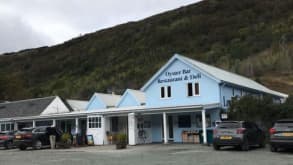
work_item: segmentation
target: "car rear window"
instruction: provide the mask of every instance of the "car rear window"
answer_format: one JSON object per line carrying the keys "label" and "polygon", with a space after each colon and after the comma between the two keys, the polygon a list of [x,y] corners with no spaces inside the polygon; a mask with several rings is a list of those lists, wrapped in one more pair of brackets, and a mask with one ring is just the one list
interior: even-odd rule
{"label": "car rear window", "polygon": [[238,122],[223,122],[219,124],[218,128],[240,128],[241,126],[242,125]]}
{"label": "car rear window", "polygon": [[293,121],[279,121],[275,123],[275,127],[293,127]]}
{"label": "car rear window", "polygon": [[0,132],[0,136],[6,135],[8,134],[4,132]]}
{"label": "car rear window", "polygon": [[33,128],[23,128],[18,131],[19,132],[32,132]]}

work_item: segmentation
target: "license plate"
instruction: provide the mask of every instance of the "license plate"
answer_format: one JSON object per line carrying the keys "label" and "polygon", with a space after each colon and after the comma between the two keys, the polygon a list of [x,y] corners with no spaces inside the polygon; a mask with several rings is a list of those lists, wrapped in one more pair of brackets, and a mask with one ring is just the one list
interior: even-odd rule
{"label": "license plate", "polygon": [[232,136],[221,136],[220,139],[223,140],[231,140],[232,138]]}
{"label": "license plate", "polygon": [[21,136],[15,136],[16,139],[21,139]]}
{"label": "license plate", "polygon": [[289,137],[293,137],[293,133],[282,133],[283,136]]}

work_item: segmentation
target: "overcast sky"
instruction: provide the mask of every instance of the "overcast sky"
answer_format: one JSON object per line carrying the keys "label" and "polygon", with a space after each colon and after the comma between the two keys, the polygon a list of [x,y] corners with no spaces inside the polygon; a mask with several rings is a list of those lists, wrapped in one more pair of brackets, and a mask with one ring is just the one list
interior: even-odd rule
{"label": "overcast sky", "polygon": [[119,24],[131,21],[135,21],[169,10],[197,2],[200,0],[117,0],[0,0],[0,53],[15,51],[30,48],[61,43],[79,35],[92,32]]}

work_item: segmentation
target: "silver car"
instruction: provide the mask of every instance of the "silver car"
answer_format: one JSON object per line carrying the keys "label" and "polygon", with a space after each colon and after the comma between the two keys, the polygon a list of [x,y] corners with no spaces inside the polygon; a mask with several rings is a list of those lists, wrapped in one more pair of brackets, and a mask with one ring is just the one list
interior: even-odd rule
{"label": "silver car", "polygon": [[219,124],[214,130],[213,139],[213,145],[215,150],[219,150],[221,146],[235,146],[244,151],[248,151],[250,146],[255,146],[264,147],[265,145],[265,134],[255,123],[246,121],[224,121]]}
{"label": "silver car", "polygon": [[270,129],[270,142],[271,148],[270,148],[272,152],[277,152],[279,148],[293,148],[293,119],[282,119],[284,120],[280,120],[275,123],[273,128]]}

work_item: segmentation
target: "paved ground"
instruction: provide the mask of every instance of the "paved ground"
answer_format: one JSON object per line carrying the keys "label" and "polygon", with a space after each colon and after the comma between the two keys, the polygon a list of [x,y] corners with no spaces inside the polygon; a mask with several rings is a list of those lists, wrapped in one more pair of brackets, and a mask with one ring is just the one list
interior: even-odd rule
{"label": "paved ground", "polygon": [[75,148],[64,150],[59,149],[53,150],[48,149],[20,151],[18,149],[6,150],[0,150],[0,165],[277,165],[293,165],[293,152],[286,151],[278,153],[271,153],[268,148],[262,149],[256,149],[246,152],[239,151],[230,148],[220,151],[214,151],[211,147],[199,145],[176,144],[168,145],[158,144],[154,145],[132,146],[125,150],[115,150],[114,146],[101,146],[89,147]]}

